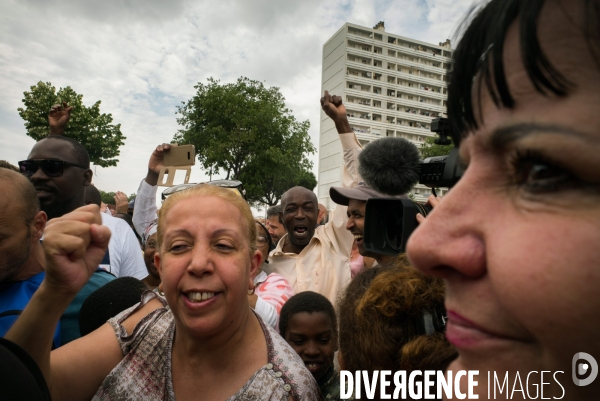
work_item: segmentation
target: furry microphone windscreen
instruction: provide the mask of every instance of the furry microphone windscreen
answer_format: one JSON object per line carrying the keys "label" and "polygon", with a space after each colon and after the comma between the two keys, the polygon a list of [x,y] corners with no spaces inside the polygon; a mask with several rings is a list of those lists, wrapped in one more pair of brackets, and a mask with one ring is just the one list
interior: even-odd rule
{"label": "furry microphone windscreen", "polygon": [[408,193],[419,180],[419,170],[420,154],[416,146],[407,140],[402,138],[394,138],[390,137],[376,140],[366,146],[359,156],[359,173],[367,184],[377,191],[389,195],[402,195]]}

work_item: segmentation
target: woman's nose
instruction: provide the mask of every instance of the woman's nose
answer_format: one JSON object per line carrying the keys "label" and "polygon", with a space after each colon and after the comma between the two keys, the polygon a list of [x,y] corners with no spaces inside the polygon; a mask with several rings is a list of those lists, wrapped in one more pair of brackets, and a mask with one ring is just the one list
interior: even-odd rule
{"label": "woman's nose", "polygon": [[473,180],[466,174],[411,235],[407,245],[407,254],[412,264],[417,268],[427,274],[445,277],[454,272],[473,278],[484,274],[486,270],[484,234],[485,227],[481,218],[490,211],[485,208],[484,191],[477,192],[477,188],[473,188]]}

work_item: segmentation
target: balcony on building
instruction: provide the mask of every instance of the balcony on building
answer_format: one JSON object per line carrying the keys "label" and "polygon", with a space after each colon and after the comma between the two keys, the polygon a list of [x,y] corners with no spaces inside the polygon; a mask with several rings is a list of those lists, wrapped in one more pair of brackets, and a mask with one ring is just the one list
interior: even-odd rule
{"label": "balcony on building", "polygon": [[356,41],[350,40],[348,40],[348,42],[347,46],[350,48],[359,50],[367,52],[371,52],[372,51],[372,47],[370,44],[360,43]]}
{"label": "balcony on building", "polygon": [[347,83],[347,87],[348,89],[359,90],[365,92],[371,92],[371,86],[369,85],[362,84],[350,82]]}
{"label": "balcony on building", "polygon": [[347,56],[348,61],[362,64],[367,65],[371,65],[372,59],[348,53],[348,58]]}
{"label": "balcony on building", "polygon": [[354,132],[358,134],[370,134],[370,129],[369,127],[365,125],[361,125],[357,123],[350,123],[351,128],[353,131]]}
{"label": "balcony on building", "polygon": [[356,118],[360,119],[371,120],[371,117],[369,113],[367,113],[350,109],[348,109],[347,112],[347,116],[351,118]]}
{"label": "balcony on building", "polygon": [[351,103],[363,105],[368,106],[372,105],[370,99],[360,97],[349,95],[347,95],[347,103]]}
{"label": "balcony on building", "polygon": [[348,27],[348,32],[349,34],[358,36],[366,38],[372,38],[372,33],[368,31],[360,29],[353,27]]}
{"label": "balcony on building", "polygon": [[349,67],[347,70],[347,75],[352,76],[371,79],[372,77],[372,72]]}

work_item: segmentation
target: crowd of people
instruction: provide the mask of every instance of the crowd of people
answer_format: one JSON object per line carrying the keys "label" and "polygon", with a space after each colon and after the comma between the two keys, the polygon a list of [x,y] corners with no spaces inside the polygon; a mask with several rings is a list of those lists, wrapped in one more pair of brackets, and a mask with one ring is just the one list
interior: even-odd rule
{"label": "crowd of people", "polygon": [[[103,207],[98,190],[93,186],[88,153],[83,145],[62,135],[72,111],[67,105],[49,110],[50,135],[36,143],[18,167],[0,162],[0,295],[0,386],[4,399],[105,400],[322,400],[341,399],[340,371],[479,371],[477,393],[484,400],[493,384],[487,372],[505,374],[509,385],[527,376],[527,388],[505,398],[530,399],[530,372],[542,372],[541,396],[573,400],[596,400],[600,387],[593,371],[577,382],[574,354],[600,358],[599,334],[600,236],[600,121],[595,106],[600,103],[600,4],[597,0],[570,2],[559,0],[492,0],[469,14],[454,59],[448,97],[448,114],[454,139],[466,171],[444,198],[430,197],[431,214],[413,216],[420,224],[409,240],[406,254],[391,256],[368,251],[364,243],[367,200],[390,195],[375,191],[359,174],[359,158],[362,148],[350,126],[342,98],[325,92],[320,107],[336,128],[342,149],[341,187],[330,187],[330,198],[337,206],[329,213],[311,189],[295,186],[285,192],[279,205],[269,208],[265,220],[255,219],[240,190],[221,182],[173,188],[157,208],[158,177],[171,144],[160,144],[150,153],[147,175],[142,179],[133,204],[119,193],[117,214]],[[544,383],[543,371],[556,374]],[[458,383],[466,394],[466,381]]]}

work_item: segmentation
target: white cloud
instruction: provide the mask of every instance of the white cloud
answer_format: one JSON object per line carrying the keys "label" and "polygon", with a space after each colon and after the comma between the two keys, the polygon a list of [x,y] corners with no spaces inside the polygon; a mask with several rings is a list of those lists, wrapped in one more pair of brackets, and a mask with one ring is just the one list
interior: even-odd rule
{"label": "white cloud", "polygon": [[[371,26],[383,19],[388,32],[436,43],[449,37],[472,1],[464,0],[406,0],[398,1],[338,0],[328,1],[257,0],[191,1],[125,0],[89,1],[27,0],[23,1],[4,1],[0,7],[0,82],[3,92],[0,100],[0,158],[14,163],[26,157],[34,141],[27,137],[17,110],[21,105],[22,93],[41,80],[50,82],[57,87],[70,86],[84,96],[84,103],[88,105],[102,99],[101,111],[112,113],[115,123],[120,123],[127,140],[122,148],[118,168],[97,169],[96,186],[107,191],[135,192],[139,182],[145,175],[147,159],[156,144],[170,141],[178,128],[175,118],[176,106],[193,96],[195,84],[211,76],[229,83],[242,76],[264,81],[266,85],[280,87],[289,107],[299,119],[311,121],[311,136],[318,146],[320,84],[322,44],[347,21]],[[198,181],[205,178],[197,166],[191,178]]]}

